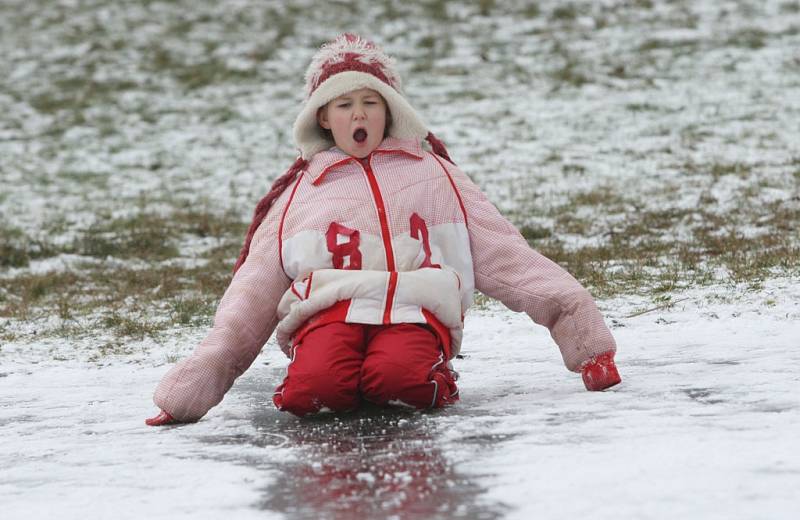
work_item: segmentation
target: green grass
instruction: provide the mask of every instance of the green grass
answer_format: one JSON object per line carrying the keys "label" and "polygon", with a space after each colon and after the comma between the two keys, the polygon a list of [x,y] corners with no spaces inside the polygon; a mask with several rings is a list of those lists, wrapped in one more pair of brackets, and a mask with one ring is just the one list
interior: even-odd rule
{"label": "green grass", "polygon": [[584,66],[571,54],[564,52],[562,61],[560,66],[550,71],[549,75],[555,86],[556,90],[563,86],[580,87],[591,82],[591,79],[585,71]]}
{"label": "green grass", "polygon": [[165,328],[167,324],[163,322],[159,323],[141,316],[133,317],[113,311],[99,320],[100,325],[104,328],[113,332],[119,337],[130,338],[136,340],[140,340],[147,336],[153,338],[157,338],[157,333]]}
{"label": "green grass", "polygon": [[[96,324],[118,336],[139,338],[152,336],[169,325],[195,326],[207,323],[219,298],[230,280],[232,261],[238,246],[228,247],[225,256],[214,250],[215,259],[202,267],[186,268],[156,264],[146,269],[132,269],[104,263],[73,271],[22,275],[12,278],[0,278],[0,292],[6,296],[0,300],[0,319],[37,320],[57,316],[63,324],[85,316],[103,315],[93,320]],[[152,314],[160,315],[164,319],[154,320]],[[71,332],[79,333],[84,329],[75,329]]]}
{"label": "green grass", "polygon": [[108,103],[119,93],[138,87],[135,83],[127,81],[115,81],[97,82],[87,78],[84,73],[77,76],[57,81],[54,90],[31,97],[30,102],[31,106],[41,113],[52,114],[62,111],[78,111],[99,103]]}
{"label": "green grass", "polygon": [[[178,207],[171,213],[164,216],[153,213],[140,213],[127,217],[113,218],[99,214],[97,222],[86,228],[74,230],[80,235],[70,243],[57,245],[43,237],[45,233],[35,236],[27,235],[17,228],[0,225],[0,267],[25,267],[33,260],[52,257],[62,254],[74,254],[97,258],[138,259],[149,261],[160,261],[180,256],[178,241],[184,235],[231,239],[243,236],[247,225],[232,213],[209,212],[201,207],[197,209],[189,207]],[[60,221],[44,227],[51,232],[66,231],[64,222]]]}
{"label": "green grass", "polygon": [[147,66],[150,72],[169,74],[188,90],[197,89],[222,82],[230,82],[239,83],[243,81],[253,81],[259,76],[255,68],[247,69],[236,69],[228,67],[221,59],[210,57],[200,62],[188,62],[166,49],[158,45],[154,45],[150,51],[150,55],[147,61]]}
{"label": "green grass", "polygon": [[758,28],[747,28],[738,31],[734,34],[730,35],[726,42],[730,46],[742,47],[754,50],[758,50],[766,46],[766,40],[769,36],[767,32]]}
{"label": "green grass", "polygon": [[[128,217],[104,220],[82,230],[80,238],[59,247],[49,243],[34,250],[21,246],[30,241],[20,230],[3,227],[3,261],[11,266],[23,267],[46,250],[50,256],[65,253],[87,256],[87,262],[72,270],[41,273],[25,272],[16,276],[0,278],[0,319],[25,320],[43,320],[56,315],[61,324],[48,333],[58,336],[80,336],[92,329],[76,325],[76,320],[90,316],[95,327],[110,332],[114,337],[139,339],[156,336],[168,326],[200,326],[208,323],[216,303],[229,283],[233,262],[238,254],[247,224],[232,214],[206,211],[202,208],[184,207],[167,216],[144,212]],[[185,236],[218,239],[219,245],[206,250],[199,256],[200,264],[189,268],[169,261],[180,256],[179,239]],[[125,259],[144,263],[144,267],[126,266]]]}
{"label": "green grass", "polygon": [[170,315],[173,322],[185,326],[201,326],[210,324],[209,318],[214,309],[214,300],[212,295],[206,295],[206,298],[192,297],[179,297],[170,302]]}
{"label": "green grass", "polygon": [[37,234],[32,236],[27,235],[17,228],[4,225],[0,222],[0,268],[4,268],[25,267],[29,265],[30,261],[54,256],[60,253],[60,248],[54,245]]}
{"label": "green grass", "polygon": [[157,215],[140,214],[129,218],[120,218],[107,221],[100,221],[86,230],[81,238],[75,241],[72,249],[75,253],[87,256],[102,258],[112,257],[119,258],[147,258],[155,260],[170,258],[178,255],[178,250],[173,242],[175,229],[169,225],[166,219]]}
{"label": "green grass", "polygon": [[22,267],[27,266],[30,260],[30,252],[24,241],[22,232],[18,229],[0,225],[0,267]]}
{"label": "green grass", "polygon": [[630,103],[625,105],[626,109],[633,112],[655,112],[661,110],[658,106],[648,103]]}
{"label": "green grass", "polygon": [[0,350],[2,350],[2,342],[10,342],[14,341],[18,338],[18,334],[10,330],[7,323],[3,321],[0,321]]}
{"label": "green grass", "polygon": [[578,13],[578,8],[574,4],[566,3],[555,8],[552,13],[552,18],[556,20],[568,21],[572,21],[577,17]]}
{"label": "green grass", "polygon": [[[774,207],[768,210],[772,220],[765,221],[765,231],[749,237],[727,224],[726,219],[702,209],[644,211],[630,216],[623,227],[600,231],[607,239],[600,245],[568,248],[559,237],[564,233],[588,234],[591,223],[585,222],[579,225],[566,214],[560,214],[552,231],[528,231],[524,235],[532,246],[564,267],[598,296],[605,297],[641,292],[662,293],[673,292],[691,287],[721,283],[748,284],[757,288],[769,275],[800,275],[800,246],[790,233],[773,231],[795,225],[800,217],[800,210]],[[703,222],[695,228],[691,238],[687,240],[665,238],[671,230],[691,222]],[[728,275],[722,280],[717,274],[720,269]]]}
{"label": "green grass", "polygon": [[789,1],[781,4],[780,8],[782,13],[795,14],[800,13],[800,2],[796,1]]}

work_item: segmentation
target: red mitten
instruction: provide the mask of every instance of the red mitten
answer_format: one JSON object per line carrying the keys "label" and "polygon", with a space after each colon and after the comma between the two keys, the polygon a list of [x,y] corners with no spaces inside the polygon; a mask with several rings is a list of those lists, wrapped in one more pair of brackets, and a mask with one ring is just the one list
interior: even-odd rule
{"label": "red mitten", "polygon": [[591,359],[582,366],[582,377],[587,390],[594,391],[601,391],[622,382],[614,361],[615,352],[606,352]]}
{"label": "red mitten", "polygon": [[180,422],[175,420],[170,414],[162,410],[157,416],[147,419],[146,419],[145,423],[150,426],[159,426],[173,424]]}

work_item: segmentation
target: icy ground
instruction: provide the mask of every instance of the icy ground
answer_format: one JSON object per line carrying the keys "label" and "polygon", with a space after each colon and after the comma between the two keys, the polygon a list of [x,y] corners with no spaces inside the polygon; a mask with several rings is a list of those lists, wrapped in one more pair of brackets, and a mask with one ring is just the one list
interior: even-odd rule
{"label": "icy ground", "polygon": [[4,356],[0,384],[0,500],[3,518],[324,518],[608,518],[792,519],[797,516],[800,466],[797,444],[800,433],[800,291],[796,284],[771,283],[761,292],[741,293],[728,302],[714,303],[712,291],[690,293],[677,306],[636,315],[637,305],[633,298],[612,302],[606,311],[618,342],[623,384],[605,393],[585,393],[578,376],[565,371],[545,329],[532,325],[526,317],[493,306],[469,316],[465,358],[457,361],[462,399],[457,405],[436,414],[367,410],[348,416],[302,420],[277,412],[268,400],[287,362],[273,344],[268,346],[223,402],[199,423],[180,427],[147,428],[142,419],[156,411],[149,402],[152,389],[169,365],[135,364],[111,361],[105,366],[31,359],[23,354]]}
{"label": "icy ground", "polygon": [[[186,208],[198,209],[197,218],[230,212],[248,222],[255,202],[294,158],[289,129],[301,103],[302,74],[316,46],[342,30],[372,36],[397,58],[408,96],[462,167],[515,224],[549,232],[569,246],[606,243],[617,229],[659,230],[656,239],[684,241],[693,252],[709,246],[692,238],[704,224],[740,234],[797,238],[800,199],[800,3],[796,0],[540,0],[483,0],[225,1],[4,0],[0,2],[0,238],[31,257],[30,262],[0,264],[0,519],[231,518],[699,519],[800,519],[800,276],[794,263],[761,285],[762,270],[729,273],[717,263],[721,276],[692,285],[693,266],[673,265],[676,283],[645,284],[598,303],[617,339],[623,385],[602,394],[584,392],[579,376],[566,372],[546,330],[494,304],[469,314],[460,371],[461,402],[436,414],[367,410],[349,416],[302,421],[274,410],[269,398],[287,362],[271,343],[220,405],[196,425],[152,429],[142,423],[152,413],[151,392],[168,367],[191,351],[205,332],[203,312],[184,323],[169,316],[170,305],[193,294],[123,293],[112,309],[102,278],[121,276],[126,268],[149,274],[168,264],[204,265],[216,241],[176,226],[176,258],[101,253],[80,246],[93,226],[139,214],[168,221]],[[111,317],[165,326],[139,340],[113,329]],[[65,296],[47,273],[90,272],[104,266]],[[678,304],[648,312],[659,296]],[[218,238],[239,241],[241,233],[225,228]]]}

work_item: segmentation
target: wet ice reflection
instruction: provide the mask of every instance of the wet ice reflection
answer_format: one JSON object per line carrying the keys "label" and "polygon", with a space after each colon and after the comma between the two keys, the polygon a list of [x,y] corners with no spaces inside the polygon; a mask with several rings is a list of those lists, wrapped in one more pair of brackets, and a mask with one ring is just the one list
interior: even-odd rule
{"label": "wet ice reflection", "polygon": [[366,406],[355,413],[339,416],[325,416],[301,420],[287,416],[276,419],[276,413],[263,413],[256,418],[259,429],[267,436],[279,429],[290,445],[301,450],[300,459],[281,468],[281,477],[266,492],[262,508],[286,513],[291,517],[360,518],[379,518],[397,516],[405,518],[499,518],[501,511],[477,503],[481,490],[464,475],[460,475],[437,444],[436,414],[425,414]]}
{"label": "wet ice reflection", "polygon": [[449,459],[442,433],[458,414],[456,409],[426,413],[366,405],[351,414],[325,415],[302,419],[277,411],[265,397],[279,374],[268,369],[253,377],[239,382],[234,391],[247,401],[249,419],[255,428],[246,434],[205,436],[204,442],[215,444],[238,444],[263,448],[263,457],[254,457],[251,449],[242,459],[249,466],[262,468],[276,477],[263,492],[263,499],[258,506],[262,509],[284,514],[289,518],[451,518],[494,519],[503,516],[504,507],[479,500],[483,490]]}

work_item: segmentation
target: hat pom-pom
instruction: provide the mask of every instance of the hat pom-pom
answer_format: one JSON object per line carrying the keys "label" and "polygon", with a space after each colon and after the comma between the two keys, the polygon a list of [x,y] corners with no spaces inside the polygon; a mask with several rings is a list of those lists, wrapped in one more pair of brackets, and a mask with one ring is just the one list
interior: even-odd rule
{"label": "hat pom-pom", "polygon": [[372,42],[353,33],[343,33],[330,42],[323,45],[313,58],[305,74],[306,95],[307,99],[322,82],[321,80],[326,74],[326,68],[348,61],[354,61],[377,68],[391,86],[400,93],[401,89],[401,79],[394,59],[386,54],[382,49]]}

